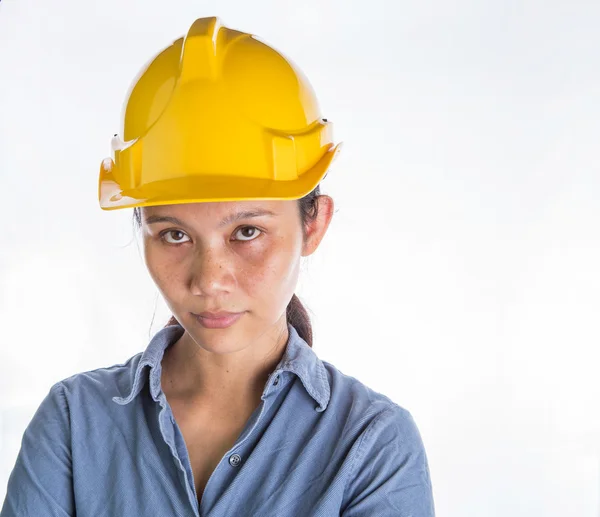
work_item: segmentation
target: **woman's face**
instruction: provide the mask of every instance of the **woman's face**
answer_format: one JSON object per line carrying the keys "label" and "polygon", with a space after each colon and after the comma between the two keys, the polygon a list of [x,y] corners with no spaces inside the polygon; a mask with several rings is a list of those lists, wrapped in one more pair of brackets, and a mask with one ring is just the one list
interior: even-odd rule
{"label": "woman's face", "polygon": [[[323,236],[331,218],[333,203],[329,196],[319,196],[319,217],[306,227],[307,239],[303,244],[301,223],[297,200],[255,200],[224,202],[208,202],[145,207],[141,208],[144,255],[149,272],[171,311],[198,345],[215,352],[229,352],[245,347],[267,332],[280,332],[285,322],[285,310],[296,288],[301,257],[313,253]],[[232,325],[224,329],[212,329],[203,327],[194,315],[205,311],[224,311],[245,313]]]}

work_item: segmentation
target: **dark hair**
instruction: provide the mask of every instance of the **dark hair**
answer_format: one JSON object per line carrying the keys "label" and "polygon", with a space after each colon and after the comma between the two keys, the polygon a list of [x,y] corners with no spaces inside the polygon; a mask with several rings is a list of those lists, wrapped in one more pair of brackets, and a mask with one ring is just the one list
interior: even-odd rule
{"label": "dark hair", "polygon": [[[291,324],[297,331],[300,337],[311,347],[313,343],[313,332],[309,315],[306,309],[295,293],[291,299],[287,307],[286,312],[287,322]],[[320,184],[309,193],[298,200],[298,205],[302,228],[303,240],[306,241],[306,226],[315,219],[318,213],[317,199],[320,194]],[[134,217],[134,221],[139,230],[141,226],[141,212],[139,208],[135,207],[133,213]],[[174,315],[171,317],[164,327],[179,323]]]}

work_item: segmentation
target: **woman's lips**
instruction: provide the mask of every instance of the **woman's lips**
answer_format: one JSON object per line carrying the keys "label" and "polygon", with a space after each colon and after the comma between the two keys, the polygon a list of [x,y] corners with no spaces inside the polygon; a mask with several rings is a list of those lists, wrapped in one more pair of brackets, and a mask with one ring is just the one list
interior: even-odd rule
{"label": "woman's lips", "polygon": [[229,315],[239,314],[239,313],[224,311],[220,311],[216,312],[202,312],[197,314],[197,316],[201,316],[205,318],[216,319],[231,316]]}
{"label": "woman's lips", "polygon": [[198,322],[205,328],[218,329],[226,328],[232,325],[245,313],[243,312],[239,313],[216,313],[219,314],[227,314],[222,317],[205,317],[200,314],[211,314],[209,313],[193,314]]}

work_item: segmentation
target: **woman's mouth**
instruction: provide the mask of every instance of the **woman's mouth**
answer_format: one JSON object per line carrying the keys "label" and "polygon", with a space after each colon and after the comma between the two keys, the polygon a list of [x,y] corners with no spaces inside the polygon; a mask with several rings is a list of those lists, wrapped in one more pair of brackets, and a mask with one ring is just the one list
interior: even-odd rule
{"label": "woman's mouth", "polygon": [[[241,318],[240,317],[245,313],[244,312],[238,313],[224,313],[227,314],[219,317],[210,317],[192,313],[196,319],[203,327],[213,329],[219,329],[226,328],[232,325]],[[204,314],[211,314],[209,313],[201,313]],[[225,314],[223,313],[215,313],[218,314]]]}

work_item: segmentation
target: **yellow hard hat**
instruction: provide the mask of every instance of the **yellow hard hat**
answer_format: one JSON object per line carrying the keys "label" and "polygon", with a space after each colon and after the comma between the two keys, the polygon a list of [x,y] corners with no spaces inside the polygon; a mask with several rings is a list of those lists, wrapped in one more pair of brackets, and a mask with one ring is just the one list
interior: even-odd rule
{"label": "yellow hard hat", "polygon": [[252,35],[225,27],[217,16],[195,20],[187,33],[152,58],[135,79],[128,93],[122,115],[121,136],[115,135],[112,140],[112,157],[102,161],[99,180],[99,199],[101,208],[107,210],[135,207],[209,201],[226,201],[256,199],[297,199],[311,192],[322,179],[341,146],[333,143],[331,122],[322,117],[314,90],[303,72],[288,58]]}

